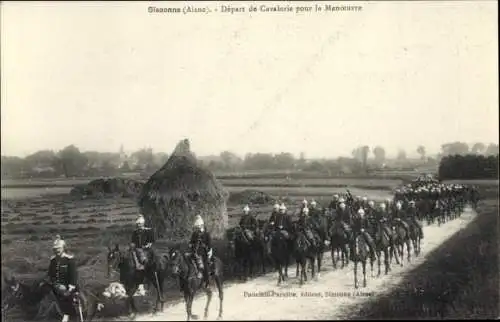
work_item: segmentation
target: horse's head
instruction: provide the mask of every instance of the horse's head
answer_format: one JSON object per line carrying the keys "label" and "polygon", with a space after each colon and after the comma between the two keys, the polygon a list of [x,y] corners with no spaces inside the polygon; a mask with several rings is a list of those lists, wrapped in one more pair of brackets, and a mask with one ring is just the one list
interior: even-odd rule
{"label": "horse's head", "polygon": [[107,263],[107,275],[108,279],[111,275],[111,272],[117,269],[122,259],[122,255],[118,244],[117,245],[116,243],[114,247],[108,246]]}
{"label": "horse's head", "polygon": [[167,260],[171,273],[175,276],[179,275],[182,269],[183,257],[183,255],[179,248],[170,248],[165,256]]}

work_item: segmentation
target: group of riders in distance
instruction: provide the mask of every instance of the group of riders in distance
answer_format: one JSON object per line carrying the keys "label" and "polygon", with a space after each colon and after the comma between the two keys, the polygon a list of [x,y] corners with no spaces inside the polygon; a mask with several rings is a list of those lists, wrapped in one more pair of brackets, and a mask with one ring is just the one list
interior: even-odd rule
{"label": "group of riders in distance", "polygon": [[[373,276],[373,263],[378,260],[378,277],[381,273],[381,258],[384,254],[385,274],[389,272],[393,256],[398,264],[403,265],[403,253],[406,245],[407,258],[410,262],[412,245],[415,256],[420,254],[420,242],[424,237],[421,222],[442,224],[461,215],[467,203],[476,208],[479,197],[477,187],[458,184],[446,184],[433,181],[411,183],[397,189],[393,198],[378,203],[365,197],[351,195],[348,189],[345,194],[335,194],[328,206],[323,208],[315,201],[303,201],[297,217],[290,215],[284,203],[277,202],[268,220],[258,220],[247,204],[244,208],[238,227],[228,230],[227,239],[236,265],[244,278],[253,276],[257,264],[265,274],[266,263],[271,263],[278,272],[278,285],[287,280],[289,263],[295,260],[301,285],[307,279],[308,267],[312,272],[312,277],[318,277],[321,269],[323,255],[327,250],[331,251],[333,267],[337,269],[337,262],[341,259],[343,269],[351,260],[354,264],[354,286],[358,288],[357,267],[361,263],[363,272],[363,286],[366,286],[366,264],[370,262]],[[205,291],[208,297],[205,313],[206,317],[212,294],[211,285],[218,287],[220,303],[219,317],[222,317],[223,288],[222,283],[222,261],[214,254],[210,233],[206,229],[201,216],[196,216],[188,252],[173,248],[161,253],[154,248],[155,239],[152,228],[145,227],[145,219],[141,214],[136,221],[137,229],[132,233],[130,249],[121,251],[119,246],[109,247],[107,259],[109,277],[113,271],[119,272],[119,283],[124,286],[131,315],[137,313],[133,296],[145,293],[144,284],[147,280],[157,291],[156,311],[163,309],[163,281],[168,274],[176,276],[186,301],[187,319],[196,317],[190,310],[195,293],[199,290]],[[77,282],[77,268],[74,257],[66,253],[64,240],[58,236],[53,245],[54,256],[50,260],[47,279],[38,285],[54,293],[63,322],[74,316],[80,321],[91,320],[98,308],[100,295],[80,289]],[[11,295],[3,308],[20,299],[19,283],[12,279],[8,291]]]}

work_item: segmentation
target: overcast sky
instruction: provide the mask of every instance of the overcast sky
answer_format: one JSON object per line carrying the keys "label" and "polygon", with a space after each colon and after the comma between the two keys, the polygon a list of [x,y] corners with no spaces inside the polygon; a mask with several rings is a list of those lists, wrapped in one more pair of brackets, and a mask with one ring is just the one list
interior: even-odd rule
{"label": "overcast sky", "polygon": [[[170,152],[181,138],[188,137],[195,154],[207,155],[229,150],[242,154],[249,152],[305,152],[308,157],[329,157],[348,155],[355,146],[381,144],[392,156],[402,147],[412,155],[419,144],[427,146],[429,152],[438,152],[442,143],[457,140],[469,142],[498,142],[498,38],[496,1],[424,2],[411,3],[380,2],[363,4],[363,11],[298,15],[261,13],[189,15],[147,13],[147,3],[2,3],[1,18],[1,91],[1,155],[26,155],[41,149],[59,149],[73,143],[82,150],[117,151],[122,143],[128,152],[147,146],[157,151]],[[168,6],[182,6],[184,2],[172,2]]]}

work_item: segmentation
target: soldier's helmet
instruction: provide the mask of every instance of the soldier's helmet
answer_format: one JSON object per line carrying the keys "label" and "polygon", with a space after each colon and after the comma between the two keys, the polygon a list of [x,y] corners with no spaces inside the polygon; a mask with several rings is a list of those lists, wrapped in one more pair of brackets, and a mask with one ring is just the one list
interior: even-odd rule
{"label": "soldier's helmet", "polygon": [[368,204],[370,207],[374,207],[375,205],[374,201],[372,200],[371,199],[368,203]]}
{"label": "soldier's helmet", "polygon": [[303,205],[306,206],[308,205],[308,202],[305,198],[302,202]]}
{"label": "soldier's helmet", "polygon": [[340,202],[339,206],[341,209],[345,209],[346,206],[344,202]]}
{"label": "soldier's helmet", "polygon": [[315,200],[312,200],[310,204],[311,206],[315,207],[317,204]]}
{"label": "soldier's helmet", "polygon": [[245,205],[244,209],[243,207],[243,212],[246,214],[248,214],[250,210],[249,206],[247,205]]}
{"label": "soldier's helmet", "polygon": [[194,223],[194,227],[197,228],[202,228],[204,226],[204,222],[202,217],[199,215],[198,214],[195,218]]}
{"label": "soldier's helmet", "polygon": [[380,203],[380,205],[379,205],[382,210],[385,210],[386,208],[386,204],[384,203]]}
{"label": "soldier's helmet", "polygon": [[145,220],[143,215],[141,213],[136,220],[136,222],[135,220],[136,225],[140,225],[141,226],[145,224]]}
{"label": "soldier's helmet", "polygon": [[56,235],[56,239],[54,241],[53,245],[53,249],[64,249],[66,247],[66,243],[65,242],[61,237],[60,235]]}
{"label": "soldier's helmet", "polygon": [[310,208],[307,207],[303,208],[302,212],[304,215],[308,215],[309,213],[309,209]]}
{"label": "soldier's helmet", "polygon": [[275,203],[273,207],[274,211],[278,211],[280,209],[280,205],[277,203]]}
{"label": "soldier's helmet", "polygon": [[360,208],[357,213],[359,213],[357,214],[361,217],[364,217],[365,213],[364,209],[362,208]]}
{"label": "soldier's helmet", "polygon": [[281,212],[285,212],[287,209],[287,208],[284,203],[282,203],[279,208],[279,209]]}
{"label": "soldier's helmet", "polygon": [[345,203],[345,200],[342,196],[339,200],[339,203]]}

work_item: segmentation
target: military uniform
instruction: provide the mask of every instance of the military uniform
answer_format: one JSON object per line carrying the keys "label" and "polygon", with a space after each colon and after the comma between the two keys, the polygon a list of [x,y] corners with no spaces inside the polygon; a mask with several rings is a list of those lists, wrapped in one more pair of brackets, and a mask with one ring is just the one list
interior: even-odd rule
{"label": "military uniform", "polygon": [[423,230],[421,225],[417,220],[417,210],[415,206],[412,206],[410,205],[406,212],[406,218],[408,222],[414,224],[415,226],[419,231],[421,238],[423,238]]}
{"label": "military uniform", "polygon": [[208,252],[212,250],[212,242],[210,233],[205,230],[196,230],[192,233],[189,245],[194,259],[198,269],[203,273],[204,282],[208,283],[209,277],[209,270],[210,266],[209,259],[209,254]]}
{"label": "military uniform", "polygon": [[368,221],[366,216],[362,217],[357,214],[353,219],[353,227],[354,237],[351,243],[351,260],[354,260],[353,256],[354,254],[354,246],[355,240],[360,233],[368,244],[370,249],[370,256],[373,262],[376,258],[375,253],[375,244],[372,237],[368,233],[366,230],[368,225]]}
{"label": "military uniform", "polygon": [[240,220],[239,225],[243,230],[243,232],[245,235],[247,239],[252,240],[253,238],[252,233],[256,233],[258,226],[258,222],[256,218],[253,215],[249,214],[244,214]]}
{"label": "military uniform", "polygon": [[61,256],[52,256],[50,262],[48,270],[48,277],[54,288],[54,292],[59,303],[62,313],[66,315],[75,315],[76,313],[73,304],[74,296],[71,295],[78,290],[77,285],[77,270],[75,260],[73,256],[66,253],[62,253]]}
{"label": "military uniform", "polygon": [[[154,252],[152,248],[146,246],[155,242],[153,230],[150,228],[139,228],[133,231],[131,241],[135,246],[135,253],[137,257],[138,263],[138,268],[141,265],[145,265],[149,256],[150,260],[154,256]],[[149,251],[146,254],[146,248]]]}

